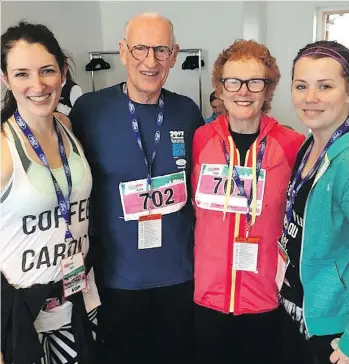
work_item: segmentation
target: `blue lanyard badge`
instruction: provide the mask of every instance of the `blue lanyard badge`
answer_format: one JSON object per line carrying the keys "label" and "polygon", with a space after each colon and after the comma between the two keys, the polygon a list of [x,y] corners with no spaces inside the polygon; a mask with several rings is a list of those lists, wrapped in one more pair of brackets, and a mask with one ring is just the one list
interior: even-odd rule
{"label": "blue lanyard badge", "polygon": [[[161,137],[161,131],[164,118],[163,110],[164,108],[164,101],[163,96],[161,93],[158,102],[159,111],[156,122],[157,129],[154,135],[154,142],[155,146],[151,155],[151,160],[149,163],[144,151],[141,137],[139,129],[139,126],[136,114],[136,109],[134,104],[129,97],[129,112],[131,120],[131,124],[134,131],[136,135],[137,143],[144,155],[145,164],[148,170],[147,179],[148,189],[151,190],[152,168],[153,164],[156,157],[157,151],[157,146],[160,141]],[[125,83],[123,86],[123,90],[124,94],[128,96],[127,84]]]}
{"label": "blue lanyard badge", "polygon": [[313,145],[313,141],[309,146],[299,166],[289,187],[287,196],[286,211],[285,215],[283,235],[286,236],[289,224],[292,218],[292,211],[295,200],[298,193],[301,188],[318,169],[320,166],[328,150],[334,143],[338,139],[343,135],[349,131],[349,117],[342,125],[338,127],[329,140],[312,168],[304,178],[300,180],[298,185],[295,189],[295,186],[300,178],[302,173],[303,169],[307,162]]}
{"label": "blue lanyard badge", "polygon": [[[253,197],[253,184],[251,184],[250,196],[248,198],[245,190],[235,165],[233,167],[233,172],[232,177],[235,183],[241,194],[247,199],[248,211],[246,215],[247,217],[247,221],[250,225],[251,221],[250,207]],[[261,142],[259,151],[257,156],[256,163],[256,181],[258,184],[258,179],[259,179],[262,162],[266,148],[266,137],[264,137]],[[223,140],[222,142],[223,150],[227,164],[230,165],[230,157],[225,144]]]}
{"label": "blue lanyard badge", "polygon": [[56,119],[54,119],[54,127],[57,134],[59,150],[59,152],[67,180],[68,184],[68,195],[66,199],[57,181],[51,171],[49,166],[48,161],[42,148],[30,128],[25,121],[19,114],[17,109],[14,114],[14,117],[17,124],[23,132],[38,157],[49,171],[54,185],[58,203],[59,208],[62,215],[67,225],[67,229],[65,235],[65,240],[69,239],[73,239],[72,235],[69,229],[70,219],[70,198],[72,190],[72,184],[71,173],[64,147],[62,136],[57,123]]}

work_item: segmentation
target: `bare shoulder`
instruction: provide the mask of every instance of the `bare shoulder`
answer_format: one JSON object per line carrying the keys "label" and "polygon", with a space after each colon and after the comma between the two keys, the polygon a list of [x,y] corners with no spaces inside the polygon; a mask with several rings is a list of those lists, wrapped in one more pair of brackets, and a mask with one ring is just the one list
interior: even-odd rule
{"label": "bare shoulder", "polygon": [[59,121],[71,131],[72,131],[72,127],[70,119],[65,115],[59,112],[55,112],[54,115]]}
{"label": "bare shoulder", "polygon": [[8,183],[11,178],[13,170],[13,164],[12,157],[8,142],[8,138],[5,131],[2,130],[1,133],[1,180],[0,178],[1,183],[0,187],[1,191],[6,187]]}

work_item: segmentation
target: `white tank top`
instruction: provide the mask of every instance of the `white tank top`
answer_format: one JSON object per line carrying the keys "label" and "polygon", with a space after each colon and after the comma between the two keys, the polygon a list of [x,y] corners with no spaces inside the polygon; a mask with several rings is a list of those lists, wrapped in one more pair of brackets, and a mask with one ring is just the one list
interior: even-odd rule
{"label": "white tank top", "polygon": [[[70,230],[74,238],[71,244],[65,242],[66,225],[57,205],[57,198],[49,171],[43,166],[29,158],[21,135],[16,133],[11,124],[4,124],[13,163],[13,173],[9,186],[2,195],[0,228],[1,234],[0,257],[0,268],[10,284],[17,288],[25,288],[37,284],[45,284],[51,282],[56,282],[62,279],[61,264],[61,259],[81,251],[85,256],[89,248],[88,226],[89,222],[89,199],[92,186],[92,178],[90,169],[83,152],[79,144],[73,134],[61,124],[61,128],[69,140],[70,148],[68,159],[72,177],[71,212],[71,221]],[[71,302],[66,303],[47,312],[41,311],[34,324],[38,332],[55,330],[71,322]],[[100,305],[99,295],[95,284],[93,269],[88,276],[88,290],[84,294],[85,305],[88,312]],[[68,187],[63,167],[51,170],[60,186],[64,195],[67,197]]]}

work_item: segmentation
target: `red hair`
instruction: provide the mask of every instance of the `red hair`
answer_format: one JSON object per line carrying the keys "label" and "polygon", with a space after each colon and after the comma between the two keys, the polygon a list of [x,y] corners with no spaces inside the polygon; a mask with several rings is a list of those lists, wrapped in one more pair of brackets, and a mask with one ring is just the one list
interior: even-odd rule
{"label": "red hair", "polygon": [[218,57],[214,65],[214,68],[212,74],[212,84],[216,91],[217,96],[221,94],[223,89],[223,86],[221,82],[224,66],[228,61],[245,60],[254,59],[263,64],[266,69],[266,77],[269,81],[266,87],[266,97],[262,107],[262,112],[267,113],[271,108],[271,103],[275,89],[279,81],[280,77],[279,69],[276,63],[276,59],[271,55],[267,47],[252,40],[245,40],[237,39],[230,47],[224,50]]}

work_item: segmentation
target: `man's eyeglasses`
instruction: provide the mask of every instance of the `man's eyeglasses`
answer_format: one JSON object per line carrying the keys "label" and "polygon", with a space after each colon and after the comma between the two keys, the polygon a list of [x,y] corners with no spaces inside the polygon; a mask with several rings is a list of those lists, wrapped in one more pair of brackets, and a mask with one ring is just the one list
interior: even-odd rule
{"label": "man's eyeglasses", "polygon": [[261,78],[256,78],[245,80],[243,80],[235,78],[222,78],[220,81],[228,92],[236,92],[240,90],[241,89],[243,84],[247,84],[246,85],[249,91],[253,93],[257,93],[261,92],[265,89],[266,85],[271,83],[271,81],[267,79]]}
{"label": "man's eyeglasses", "polygon": [[169,47],[161,45],[157,46],[135,45],[134,47],[130,48],[128,44],[126,43],[128,49],[132,55],[136,60],[142,61],[147,58],[150,49],[153,49],[155,59],[159,61],[164,61],[168,59],[171,55],[172,51]]}

